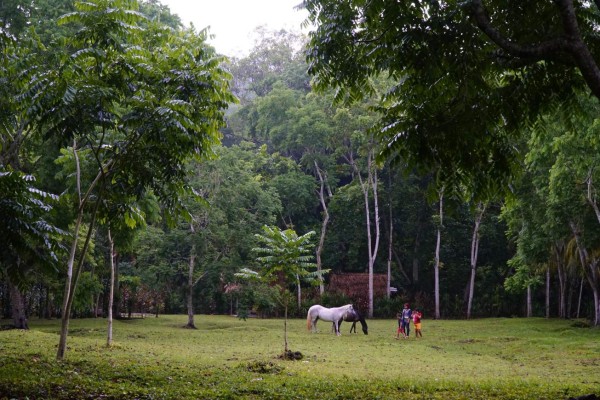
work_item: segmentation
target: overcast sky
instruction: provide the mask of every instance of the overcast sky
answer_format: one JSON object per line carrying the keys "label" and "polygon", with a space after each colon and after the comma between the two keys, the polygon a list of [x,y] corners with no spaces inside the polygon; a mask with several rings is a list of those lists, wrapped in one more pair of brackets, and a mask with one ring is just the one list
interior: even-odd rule
{"label": "overcast sky", "polygon": [[162,4],[167,5],[173,13],[178,15],[187,27],[192,22],[197,30],[210,26],[210,32],[216,37],[209,41],[219,52],[228,56],[246,56],[254,44],[253,30],[259,26],[265,26],[270,30],[276,30],[284,28],[290,31],[300,32],[300,24],[308,16],[305,10],[298,11],[294,8],[302,0],[161,0]]}

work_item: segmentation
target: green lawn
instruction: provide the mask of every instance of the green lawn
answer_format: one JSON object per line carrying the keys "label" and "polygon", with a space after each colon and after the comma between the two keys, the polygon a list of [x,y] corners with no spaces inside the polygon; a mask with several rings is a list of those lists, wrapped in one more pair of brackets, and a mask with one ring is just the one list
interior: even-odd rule
{"label": "green lawn", "polygon": [[369,320],[369,335],[347,333],[351,325],[343,323],[341,338],[330,333],[330,323],[319,322],[320,333],[310,334],[303,319],[288,320],[290,349],[305,355],[301,361],[284,361],[277,358],[283,349],[283,321],[255,319],[242,321],[233,317],[197,315],[196,320],[197,330],[183,329],[187,316],[165,316],[114,322],[114,347],[106,348],[106,319],[71,320],[66,360],[60,363],[54,359],[58,342],[59,321],[30,320],[30,331],[0,331],[0,398],[179,399],[213,398],[336,399],[566,399],[571,396],[595,393],[600,395],[600,330],[581,327],[572,321],[536,319],[487,319],[468,321],[423,321],[423,339],[395,340],[396,320]]}

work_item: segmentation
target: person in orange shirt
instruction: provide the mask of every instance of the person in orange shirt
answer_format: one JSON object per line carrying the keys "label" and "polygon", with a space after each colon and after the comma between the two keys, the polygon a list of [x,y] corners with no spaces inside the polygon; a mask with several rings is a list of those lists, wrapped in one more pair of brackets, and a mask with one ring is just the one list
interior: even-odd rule
{"label": "person in orange shirt", "polygon": [[417,309],[415,309],[412,314],[412,317],[415,330],[415,338],[422,337],[421,324],[422,313]]}

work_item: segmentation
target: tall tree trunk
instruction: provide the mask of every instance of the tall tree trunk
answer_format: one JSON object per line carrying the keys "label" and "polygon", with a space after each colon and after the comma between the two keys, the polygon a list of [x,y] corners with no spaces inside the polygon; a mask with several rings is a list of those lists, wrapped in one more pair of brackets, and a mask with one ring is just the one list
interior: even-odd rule
{"label": "tall tree trunk", "polygon": [[69,319],[69,315],[70,311],[68,307],[68,301],[72,287],[74,265],[80,228],[83,216],[82,200],[81,195],[81,174],[79,161],[77,153],[76,141],[74,139],[73,150],[76,166],[76,171],[77,193],[79,197],[77,218],[76,221],[73,235],[73,239],[70,250],[67,265],[67,273],[64,291],[61,321],[61,327],[59,343],[57,353],[57,359],[64,359],[66,348],[66,342],[68,333]]}
{"label": "tall tree trunk", "polygon": [[57,359],[62,360],[65,356],[69,322],[73,299],[78,280],[80,275],[87,250],[88,249],[94,227],[98,208],[101,201],[101,194],[98,194],[96,200],[91,216],[92,216],[84,244],[78,262],[76,269],[74,264],[80,230],[85,206],[92,190],[103,174],[103,170],[99,173],[88,189],[87,193],[82,198],[81,185],[81,176],[79,160],[77,153],[76,143],[74,140],[73,149],[76,166],[76,171],[77,193],[79,198],[77,216],[75,228],[67,266],[67,278],[65,284],[64,297],[62,310],[61,327],[59,343],[57,350]]}
{"label": "tall tree trunk", "polygon": [[435,309],[435,313],[434,315],[435,319],[440,319],[440,300],[439,277],[440,259],[441,237],[441,232],[443,225],[443,198],[444,188],[442,187],[439,192],[439,224],[437,230],[437,237],[435,253],[434,274],[434,289]]}
{"label": "tall tree trunk", "polygon": [[[314,161],[315,169],[320,184],[319,199],[323,212],[323,220],[321,226],[321,232],[319,242],[316,251],[316,257],[317,271],[319,274],[319,294],[323,296],[324,290],[324,281],[321,274],[322,268],[322,261],[321,257],[324,246],[325,239],[330,216],[328,212],[328,208],[325,196],[325,191],[326,187],[329,189],[325,179],[324,174],[319,167],[316,161]],[[329,197],[331,197],[331,190],[328,190]]]}
{"label": "tall tree trunk", "polygon": [[555,261],[557,266],[557,273],[559,281],[559,308],[558,310],[559,318],[566,318],[568,313],[567,312],[567,284],[568,280],[566,274],[563,264],[564,254],[564,241],[556,241],[553,247],[555,257]]}
{"label": "tall tree trunk", "polygon": [[[373,150],[368,152],[367,161],[367,179],[364,181],[356,163],[350,154],[349,162],[359,180],[360,186],[363,193],[364,199],[366,222],[367,229],[368,261],[368,317],[373,318],[373,271],[378,249],[380,237],[378,200],[377,189],[377,175],[373,161]],[[373,244],[370,211],[369,191],[373,190],[374,204],[375,232],[375,242]]]}
{"label": "tall tree trunk", "polygon": [[194,223],[190,223],[190,232],[192,236],[192,244],[190,252],[188,270],[188,280],[187,303],[188,322],[186,327],[192,329],[196,329],[194,321],[193,299],[194,279],[194,273],[196,253],[196,246],[193,238],[195,231],[193,224]]}
{"label": "tall tree trunk", "polygon": [[467,305],[467,319],[471,318],[473,295],[474,297],[474,290],[476,273],[478,254],[479,245],[480,241],[480,234],[479,232],[481,223],[486,207],[487,206],[480,202],[477,208],[477,212],[475,217],[474,226],[471,245],[470,264],[471,268],[471,273],[469,287],[469,293]]}
{"label": "tall tree trunk", "polygon": [[388,300],[391,296],[391,270],[393,251],[393,213],[392,206],[391,183],[391,173],[388,173],[388,198],[389,224],[388,249],[387,272],[386,289],[386,293]]}
{"label": "tall tree trunk", "polygon": [[545,295],[545,314],[547,319],[551,318],[550,317],[550,267],[548,266],[546,270],[546,283],[545,288],[546,286]]}
{"label": "tall tree trunk", "polygon": [[527,286],[526,297],[527,297],[526,302],[527,309],[526,311],[526,315],[528,318],[532,317],[532,294],[531,285],[529,285]]}
{"label": "tall tree trunk", "polygon": [[589,257],[589,254],[581,242],[581,234],[577,223],[571,222],[570,225],[576,241],[579,252],[581,264],[589,284],[592,290],[594,301],[594,326],[600,326],[600,304],[599,281],[597,267],[598,259]]}
{"label": "tall tree trunk", "polygon": [[582,296],[584,279],[582,276],[579,289],[578,302],[576,314],[576,318],[579,318],[580,316],[580,312]]}
{"label": "tall tree trunk", "polygon": [[108,232],[110,267],[110,281],[109,288],[108,309],[108,313],[107,320],[108,324],[107,333],[107,347],[110,347],[112,345],[113,337],[113,306],[115,282],[115,257],[116,257],[114,245],[114,241],[112,237],[110,228],[109,227]]}
{"label": "tall tree trunk", "polygon": [[299,275],[296,275],[297,293],[297,302],[298,312],[301,308],[301,303],[302,295],[301,284]]}
{"label": "tall tree trunk", "polygon": [[7,278],[10,296],[12,315],[13,324],[16,329],[29,329],[28,325],[28,321],[26,313],[25,300],[23,295],[19,288],[8,279]]}

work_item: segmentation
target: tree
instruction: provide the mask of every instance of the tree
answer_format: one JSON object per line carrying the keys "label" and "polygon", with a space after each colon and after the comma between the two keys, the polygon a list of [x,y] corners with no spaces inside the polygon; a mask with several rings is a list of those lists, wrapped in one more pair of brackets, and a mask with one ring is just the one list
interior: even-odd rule
{"label": "tree", "polygon": [[313,230],[299,237],[293,229],[281,230],[275,227],[263,226],[263,234],[255,234],[260,247],[256,247],[252,250],[257,256],[257,261],[262,267],[259,274],[246,268],[237,275],[245,278],[254,277],[276,285],[279,290],[279,300],[284,308],[284,358],[289,353],[287,334],[287,314],[289,302],[291,295],[287,287],[293,282],[299,284],[301,280],[306,279],[315,280],[322,272],[310,271],[317,266],[312,262],[313,257],[312,252],[313,244],[310,239],[316,234]]}
{"label": "tree", "polygon": [[2,244],[0,251],[0,270],[8,281],[11,294],[12,315],[14,326],[19,329],[28,329],[24,300],[20,288],[25,287],[26,277],[35,266],[53,270],[57,268],[58,258],[64,250],[60,243],[68,234],[50,223],[45,219],[51,209],[51,203],[57,201],[58,197],[40,190],[32,185],[36,179],[32,176],[5,169],[0,163],[0,213],[3,217],[3,222],[0,226],[0,240]]}
{"label": "tree", "polygon": [[[72,151],[76,166],[79,151],[86,151],[95,166],[95,172],[88,178],[77,173],[76,220],[73,243],[77,241],[78,227],[86,214],[91,219],[86,244],[90,237],[101,201],[114,190],[135,200],[151,190],[165,206],[166,216],[171,219],[184,210],[179,198],[186,191],[184,162],[190,158],[210,155],[212,146],[219,142],[218,128],[223,125],[223,111],[233,98],[228,91],[228,75],[221,66],[222,61],[205,42],[205,37],[191,30],[172,33],[169,29],[158,24],[149,24],[145,31],[135,28],[143,16],[135,10],[136,2],[127,0],[98,0],[94,2],[76,3],[77,10],[62,17],[60,23],[75,23],[80,27],[69,43],[73,52],[67,57],[59,57],[58,66],[31,77],[31,89],[27,94],[31,112],[39,116],[40,127],[49,135],[55,135],[73,142]],[[73,244],[68,268],[66,285],[61,336],[57,357],[64,358],[71,301],[86,250],[85,245],[76,267],[73,262],[75,248]]]}
{"label": "tree", "polygon": [[[332,87],[337,90],[339,100],[355,100],[373,93],[373,76],[388,75],[394,83],[381,98],[379,136],[385,157],[399,157],[411,165],[426,166],[433,164],[443,166],[442,177],[449,191],[462,180],[471,179],[483,171],[493,182],[506,184],[512,173],[518,168],[519,150],[513,145],[523,125],[558,102],[567,107],[583,87],[600,97],[600,69],[597,63],[600,42],[596,34],[600,15],[599,2],[576,2],[572,0],[549,2],[507,2],[492,0],[399,2],[390,0],[360,1],[308,0],[303,3],[315,28],[311,33],[307,55],[310,73],[314,75],[316,88]],[[487,190],[484,184],[477,193]]]}

